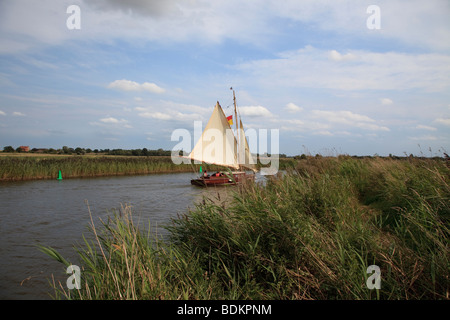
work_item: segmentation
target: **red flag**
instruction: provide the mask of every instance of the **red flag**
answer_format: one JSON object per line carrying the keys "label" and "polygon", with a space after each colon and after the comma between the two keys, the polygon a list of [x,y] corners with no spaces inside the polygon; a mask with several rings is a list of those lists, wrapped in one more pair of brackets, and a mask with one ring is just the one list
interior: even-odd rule
{"label": "red flag", "polygon": [[231,115],[227,117],[228,122],[231,126],[233,124],[232,115]]}

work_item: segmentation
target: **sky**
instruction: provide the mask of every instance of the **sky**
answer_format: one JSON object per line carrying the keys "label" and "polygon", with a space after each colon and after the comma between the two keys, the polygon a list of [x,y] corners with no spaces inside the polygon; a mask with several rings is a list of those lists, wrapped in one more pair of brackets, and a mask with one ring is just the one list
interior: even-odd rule
{"label": "sky", "polygon": [[170,140],[175,129],[186,129],[194,135],[194,121],[201,121],[205,126],[218,100],[227,115],[232,114],[233,86],[245,129],[257,130],[278,130],[279,134],[279,152],[289,155],[309,154],[336,155],[410,155],[439,156],[450,152],[450,6],[449,0],[411,1],[387,0],[383,1],[267,0],[227,1],[177,0],[154,1],[134,0],[44,0],[38,1],[0,0],[0,147],[25,145],[34,148],[60,148],[64,146],[97,149],[171,149],[179,142]]}

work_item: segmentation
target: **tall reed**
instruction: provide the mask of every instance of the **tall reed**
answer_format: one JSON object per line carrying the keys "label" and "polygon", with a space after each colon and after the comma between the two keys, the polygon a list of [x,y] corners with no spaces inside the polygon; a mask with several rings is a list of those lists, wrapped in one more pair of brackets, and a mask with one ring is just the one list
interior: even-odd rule
{"label": "tall reed", "polygon": [[[222,195],[201,201],[194,209],[173,220],[166,228],[171,235],[166,239],[154,239],[150,233],[134,223],[128,207],[102,225],[102,229],[94,232],[96,240],[77,251],[83,263],[84,286],[77,294],[63,290],[63,297],[80,299],[234,299],[449,299],[449,252],[450,189],[448,185],[450,170],[443,161],[422,160],[358,159],[340,157],[336,158],[313,158],[298,161],[295,168],[282,175],[268,179],[265,184],[249,184],[232,190],[232,197],[224,201]],[[378,265],[381,271],[381,289],[370,289],[367,285],[369,265]],[[58,258],[57,252],[46,247],[46,252]]]}
{"label": "tall reed", "polygon": [[60,169],[64,178],[89,177],[119,175],[126,175],[156,173],[177,172],[187,172],[198,171],[199,166],[187,164],[175,165],[172,161],[170,157],[161,156],[149,157],[134,157],[114,156],[100,157],[76,156],[54,157],[10,157],[4,156],[0,158],[0,181],[40,179],[56,179]]}

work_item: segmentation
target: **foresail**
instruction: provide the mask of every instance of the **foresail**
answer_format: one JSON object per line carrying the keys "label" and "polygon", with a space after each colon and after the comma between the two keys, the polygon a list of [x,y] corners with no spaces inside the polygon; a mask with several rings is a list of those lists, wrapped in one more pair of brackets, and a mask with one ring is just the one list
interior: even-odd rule
{"label": "foresail", "polygon": [[194,147],[188,157],[188,158],[202,162],[224,166],[239,169],[236,153],[237,142],[227,119],[219,103],[217,102],[212,114],[199,140]]}
{"label": "foresail", "polygon": [[239,119],[240,123],[238,138],[239,136],[239,153],[238,151],[239,159],[239,165],[255,172],[257,171],[256,167],[256,163],[252,154],[251,154],[249,146],[246,138],[241,119]]}

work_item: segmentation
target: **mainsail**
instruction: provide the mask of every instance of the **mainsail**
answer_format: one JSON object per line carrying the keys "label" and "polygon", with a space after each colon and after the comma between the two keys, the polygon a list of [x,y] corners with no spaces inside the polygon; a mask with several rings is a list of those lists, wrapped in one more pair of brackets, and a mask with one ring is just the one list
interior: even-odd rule
{"label": "mainsail", "polygon": [[236,155],[237,143],[231,128],[225,115],[218,101],[212,114],[199,140],[189,155],[188,158],[206,163],[219,165],[239,169],[238,159]]}

